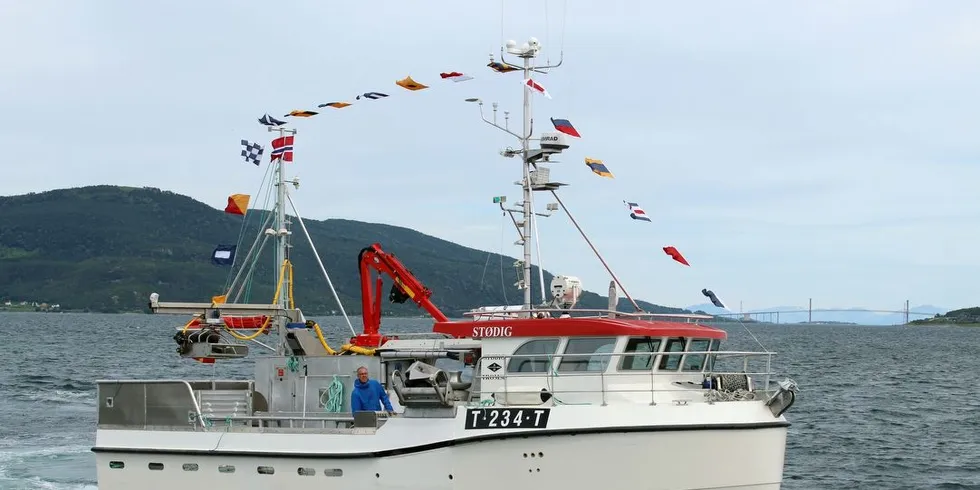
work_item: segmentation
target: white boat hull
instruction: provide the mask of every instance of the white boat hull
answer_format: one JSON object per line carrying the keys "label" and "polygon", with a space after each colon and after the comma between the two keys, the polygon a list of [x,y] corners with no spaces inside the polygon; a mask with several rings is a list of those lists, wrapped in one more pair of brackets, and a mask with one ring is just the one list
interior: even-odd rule
{"label": "white boat hull", "polygon": [[[375,457],[275,454],[243,455],[240,451],[216,452],[170,449],[142,452],[138,449],[106,452],[97,449],[98,484],[100,490],[160,489],[179,490],[230,488],[238,490],[280,488],[303,489],[394,489],[433,490],[444,489],[487,490],[536,488],[685,489],[779,489],[783,470],[786,426],[769,426],[750,428],[698,428],[681,430],[639,429],[617,432],[548,435],[541,433],[530,436],[435,444],[431,450],[417,447],[408,453]],[[129,431],[130,440],[154,448],[152,439],[159,431]],[[234,466],[234,473],[219,472],[218,466]],[[110,461],[123,461],[125,468],[110,468]],[[273,474],[260,474],[259,466],[275,469]],[[184,471],[183,464],[197,464],[197,471]]]}

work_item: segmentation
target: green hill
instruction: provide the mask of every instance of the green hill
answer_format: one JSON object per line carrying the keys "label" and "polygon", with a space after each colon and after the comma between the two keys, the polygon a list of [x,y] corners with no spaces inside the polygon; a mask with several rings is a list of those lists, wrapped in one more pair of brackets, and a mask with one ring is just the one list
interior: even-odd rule
{"label": "green hill", "polygon": [[980,307],[970,307],[950,311],[943,314],[937,314],[932,318],[920,319],[909,322],[912,325],[957,325],[980,326]]}
{"label": "green hill", "polygon": [[[92,186],[0,198],[0,309],[5,301],[59,304],[61,310],[110,312],[145,311],[149,293],[159,292],[161,301],[206,301],[230,282],[229,268],[210,264],[209,259],[216,244],[235,244],[240,235],[238,258],[243,260],[266,212],[249,211],[244,228],[242,216],[231,215],[183,195],[152,188]],[[321,221],[303,219],[348,314],[360,314],[358,251],[376,241],[388,252],[397,256],[433,293],[433,300],[449,317],[481,305],[520,303],[513,258],[472,249],[401,227],[337,219]],[[324,314],[339,310],[299,225],[293,220],[293,256],[296,304],[309,314]],[[246,299],[253,302],[269,302],[274,292],[272,246],[266,246]],[[401,305],[386,302],[390,281],[386,277],[383,306],[388,315],[417,315],[425,313],[410,301]],[[585,291],[578,304],[584,308],[605,308],[607,298]],[[652,312],[685,312],[640,301],[641,307]],[[621,297],[618,309],[631,312],[632,307]],[[546,282],[553,276],[545,271]]]}

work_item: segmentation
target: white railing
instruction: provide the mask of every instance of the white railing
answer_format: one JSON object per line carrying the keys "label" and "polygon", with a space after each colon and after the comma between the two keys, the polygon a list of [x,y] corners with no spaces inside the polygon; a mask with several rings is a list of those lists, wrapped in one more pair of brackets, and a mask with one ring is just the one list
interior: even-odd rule
{"label": "white railing", "polygon": [[[677,320],[706,320],[715,319],[712,315],[692,313],[662,313],[640,312],[624,312],[608,309],[590,309],[582,308],[566,309],[533,307],[529,309],[514,305],[512,310],[510,306],[501,309],[472,310],[461,314],[465,317],[473,317],[476,321],[496,319],[509,319],[541,313],[546,314],[557,313],[561,315],[569,315],[573,318],[617,318],[640,319]],[[579,315],[586,312],[592,315]]]}
{"label": "white railing", "polygon": [[[657,394],[685,393],[702,395],[716,387],[705,388],[701,383],[705,378],[727,375],[738,375],[762,382],[759,388],[753,386],[751,391],[767,395],[771,393],[772,361],[775,352],[725,351],[680,351],[682,352],[561,354],[488,355],[480,358],[476,364],[474,378],[478,378],[482,398],[491,394],[533,394],[526,388],[533,388],[535,393],[543,386],[548,394],[560,400],[561,395],[589,395],[581,398],[592,399],[605,407],[611,394],[629,395],[638,393],[649,394],[650,405],[656,405]],[[517,372],[507,372],[511,359],[531,359],[546,363],[547,371]],[[625,357],[639,357],[651,355],[653,368],[642,370],[621,370],[619,361]],[[573,359],[578,362],[586,360],[590,363],[599,362],[601,369],[581,371],[560,371],[562,358]],[[689,355],[704,355],[700,369],[683,371],[684,362]],[[663,356],[675,356],[680,359],[675,370],[659,371],[659,365]],[[742,370],[716,370],[717,363],[733,359],[742,359]],[[496,362],[503,367],[495,373],[482,375],[484,363]],[[753,359],[764,360],[764,365],[755,370],[749,367]],[[502,385],[502,390],[495,388]]]}
{"label": "white railing", "polygon": [[[202,408],[201,398],[209,392],[241,392],[250,396],[254,394],[255,384],[253,380],[237,380],[127,379],[123,380],[96,380],[99,391],[99,425],[108,426],[148,429],[159,426],[192,428],[196,430],[235,430],[244,427],[299,429],[348,429],[356,425],[356,417],[350,412],[325,414],[307,413],[304,405],[304,412],[282,412],[272,413],[257,411],[248,406],[242,414],[215,415]],[[166,394],[166,407],[171,417],[152,417],[157,423],[149,423],[147,416],[148,408],[160,408],[159,399]],[[375,412],[376,427],[384,424],[388,417],[386,412]],[[182,396],[172,397],[165,387],[178,387]],[[132,388],[124,394],[108,388],[123,385]],[[135,419],[127,414],[136,414]]]}

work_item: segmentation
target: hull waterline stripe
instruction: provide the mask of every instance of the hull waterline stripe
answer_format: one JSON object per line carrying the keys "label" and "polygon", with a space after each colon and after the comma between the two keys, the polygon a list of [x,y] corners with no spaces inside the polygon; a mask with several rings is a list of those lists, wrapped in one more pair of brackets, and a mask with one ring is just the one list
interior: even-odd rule
{"label": "hull waterline stripe", "polygon": [[231,456],[350,459],[375,458],[408,454],[473,443],[516,438],[546,437],[550,436],[621,433],[696,431],[715,430],[719,431],[740,430],[755,430],[777,428],[787,428],[792,424],[782,421],[746,424],[684,425],[666,426],[632,426],[568,429],[541,431],[536,430],[510,433],[498,433],[448,440],[402,448],[356,453],[305,453],[229,450],[166,449],[150,448],[92,447],[92,451],[98,453],[120,453]]}

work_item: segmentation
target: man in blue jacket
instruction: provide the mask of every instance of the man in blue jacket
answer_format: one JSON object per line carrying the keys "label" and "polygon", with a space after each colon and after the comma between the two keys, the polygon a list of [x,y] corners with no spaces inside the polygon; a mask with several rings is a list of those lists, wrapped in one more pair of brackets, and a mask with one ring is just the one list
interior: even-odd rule
{"label": "man in blue jacket", "polygon": [[368,377],[368,371],[366,367],[362,366],[357,369],[357,378],[354,383],[354,389],[351,395],[351,408],[352,412],[363,411],[381,411],[381,404],[383,403],[385,409],[389,415],[393,415],[394,411],[391,404],[388,396],[383,386],[379,382]]}

